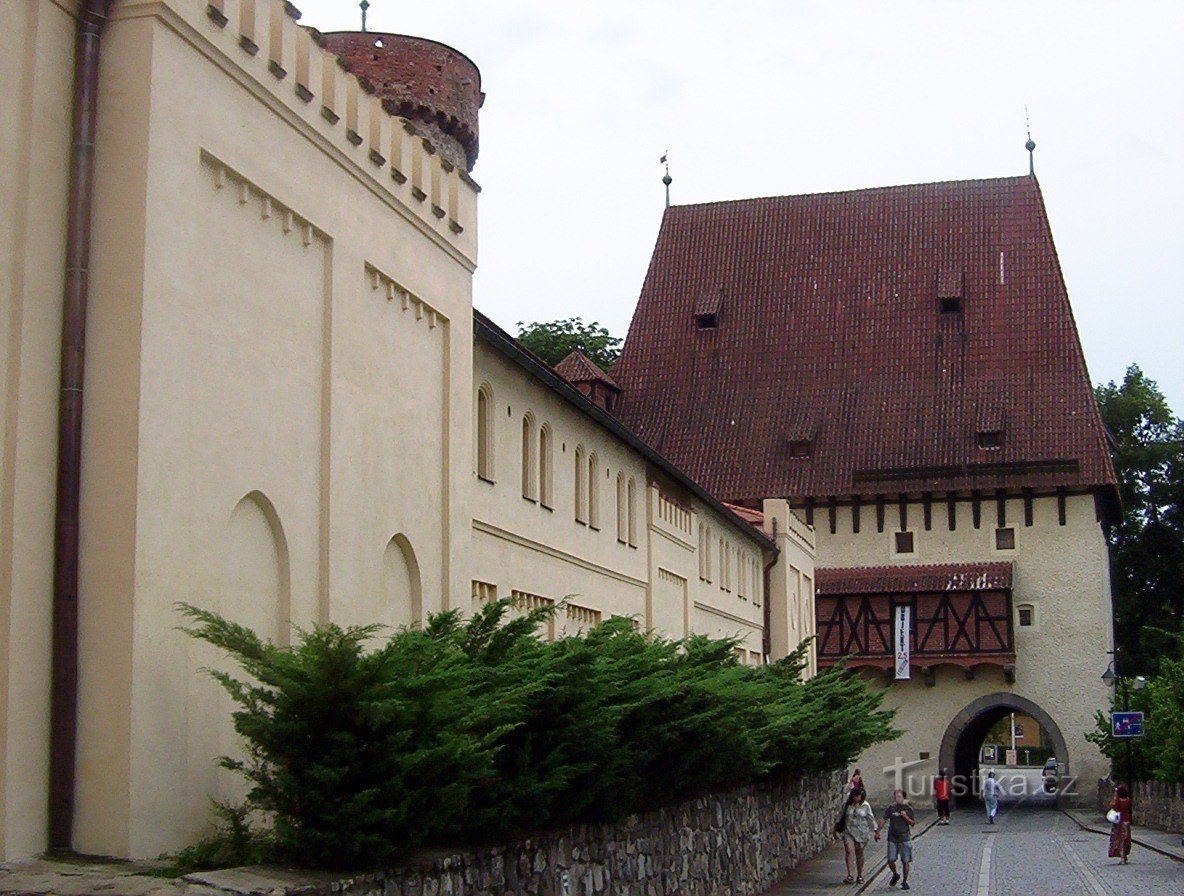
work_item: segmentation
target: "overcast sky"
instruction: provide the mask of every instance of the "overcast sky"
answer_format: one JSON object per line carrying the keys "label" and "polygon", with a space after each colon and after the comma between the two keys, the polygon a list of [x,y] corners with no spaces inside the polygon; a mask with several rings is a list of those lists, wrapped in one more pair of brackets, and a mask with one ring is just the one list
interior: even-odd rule
{"label": "overcast sky", "polygon": [[[1007,176],[1026,173],[1024,105],[1030,108],[1036,165],[1093,381],[1116,379],[1134,362],[1159,382],[1179,416],[1184,410],[1184,2],[862,2],[783,0],[576,3],[533,0],[370,0],[369,30],[415,34],[451,44],[477,62],[487,96],[480,120],[480,264],[475,283],[475,304],[510,331],[516,322],[582,316],[625,336],[657,233],[664,201],[659,157],[669,148],[675,204],[956,179]],[[305,23],[326,31],[358,28],[359,16],[354,0],[296,0]]]}

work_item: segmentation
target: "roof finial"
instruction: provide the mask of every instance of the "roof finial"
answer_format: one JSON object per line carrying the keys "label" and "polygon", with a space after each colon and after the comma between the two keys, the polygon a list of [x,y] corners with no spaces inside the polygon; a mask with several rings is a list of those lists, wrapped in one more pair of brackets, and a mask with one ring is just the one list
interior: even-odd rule
{"label": "roof finial", "polygon": [[367,29],[366,17],[367,19],[367,11],[370,5],[369,0],[360,0],[359,6],[361,10],[361,31],[366,33]]}
{"label": "roof finial", "polygon": [[1029,153],[1030,170],[1029,172],[1030,176],[1034,177],[1034,151],[1036,145],[1031,136],[1030,121],[1028,112],[1028,108],[1025,104],[1025,118],[1027,130],[1027,139],[1025,146]]}
{"label": "roof finial", "polygon": [[665,165],[665,172],[662,181],[665,186],[665,204],[668,209],[670,206],[670,186],[672,182],[672,178],[669,172],[668,153],[668,149],[660,159],[660,164]]}

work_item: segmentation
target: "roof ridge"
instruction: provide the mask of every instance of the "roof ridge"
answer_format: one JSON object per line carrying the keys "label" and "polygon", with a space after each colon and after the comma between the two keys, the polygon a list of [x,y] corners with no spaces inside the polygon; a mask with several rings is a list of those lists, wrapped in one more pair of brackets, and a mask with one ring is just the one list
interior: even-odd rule
{"label": "roof ridge", "polygon": [[669,207],[671,212],[717,206],[741,205],[747,203],[781,200],[896,192],[928,187],[964,187],[968,185],[985,185],[1010,183],[1018,186],[1030,181],[1039,189],[1038,180],[1031,174],[991,178],[973,178],[954,180],[916,182],[889,185],[836,190],[827,190],[804,193],[774,194],[736,199],[711,200],[697,203],[676,204]]}

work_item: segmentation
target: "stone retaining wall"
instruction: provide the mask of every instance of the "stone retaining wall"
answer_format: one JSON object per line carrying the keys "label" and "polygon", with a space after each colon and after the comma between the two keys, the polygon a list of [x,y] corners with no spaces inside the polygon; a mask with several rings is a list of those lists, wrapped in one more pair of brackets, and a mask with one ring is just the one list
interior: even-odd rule
{"label": "stone retaining wall", "polygon": [[[650,813],[632,816],[616,824],[574,826],[502,846],[433,852],[390,871],[328,881],[286,881],[288,885],[270,891],[314,896],[503,896],[520,893],[535,896],[726,896],[752,896],[766,891],[800,863],[818,853],[830,842],[832,826],[845,792],[842,773],[801,778],[785,785],[748,787],[702,797]],[[218,871],[188,878],[219,889],[235,889]]]}
{"label": "stone retaining wall", "polygon": [[[1134,783],[1132,792],[1134,820],[1135,824],[1175,833],[1184,833],[1184,784],[1146,781]],[[1106,778],[1098,780],[1097,808],[1104,813],[1108,809],[1113,795],[1114,781]]]}

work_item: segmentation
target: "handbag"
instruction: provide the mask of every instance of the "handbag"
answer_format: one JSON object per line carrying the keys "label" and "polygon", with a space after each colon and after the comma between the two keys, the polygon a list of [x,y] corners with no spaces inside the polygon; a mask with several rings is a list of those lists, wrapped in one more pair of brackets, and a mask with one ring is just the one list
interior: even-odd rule
{"label": "handbag", "polygon": [[1112,824],[1117,824],[1121,822],[1122,818],[1121,814],[1115,809],[1111,809],[1107,812],[1106,817],[1107,821]]}
{"label": "handbag", "polygon": [[846,807],[841,811],[834,825],[834,831],[837,835],[843,833],[846,829],[847,820],[846,817]]}

